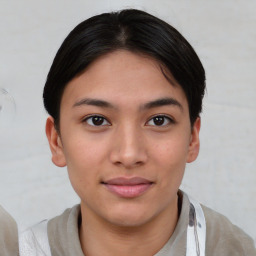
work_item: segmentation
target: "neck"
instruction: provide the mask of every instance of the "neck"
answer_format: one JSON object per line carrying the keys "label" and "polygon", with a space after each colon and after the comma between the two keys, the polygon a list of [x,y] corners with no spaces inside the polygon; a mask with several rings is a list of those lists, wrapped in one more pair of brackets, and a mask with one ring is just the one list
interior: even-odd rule
{"label": "neck", "polygon": [[119,226],[101,219],[93,214],[86,206],[81,203],[81,210],[82,222],[80,228],[80,239],[82,250],[86,256],[95,256],[102,255],[106,256],[119,255],[126,256],[131,255],[135,256],[154,255],[162,248],[172,235],[176,226],[178,219],[178,198],[176,198],[175,202],[164,210],[158,215],[147,222],[135,227]]}

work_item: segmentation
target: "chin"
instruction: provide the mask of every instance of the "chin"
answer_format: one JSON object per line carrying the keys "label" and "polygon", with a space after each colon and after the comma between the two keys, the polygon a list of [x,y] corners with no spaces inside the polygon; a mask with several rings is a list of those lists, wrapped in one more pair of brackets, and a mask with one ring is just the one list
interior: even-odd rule
{"label": "chin", "polygon": [[138,209],[138,207],[135,209],[130,208],[132,207],[127,207],[121,211],[120,210],[112,212],[109,213],[108,216],[105,216],[105,219],[113,225],[121,227],[137,227],[142,226],[147,223],[154,218],[155,214],[153,214],[153,212],[146,211],[145,209]]}
{"label": "chin", "polygon": [[131,216],[127,217],[120,218],[120,215],[119,218],[117,218],[110,220],[111,224],[118,227],[129,228],[133,228],[142,226],[148,222],[148,219],[145,219],[145,217],[141,218],[139,218],[136,216],[135,215],[133,219]]}

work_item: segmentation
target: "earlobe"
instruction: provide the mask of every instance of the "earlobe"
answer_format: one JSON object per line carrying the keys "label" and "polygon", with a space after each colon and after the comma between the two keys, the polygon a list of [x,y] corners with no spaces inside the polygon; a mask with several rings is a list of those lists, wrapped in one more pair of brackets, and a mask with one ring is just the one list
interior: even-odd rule
{"label": "earlobe", "polygon": [[195,161],[199,153],[200,144],[199,135],[201,125],[201,121],[200,117],[198,117],[195,122],[192,129],[190,141],[188,154],[187,159],[187,163],[189,163]]}
{"label": "earlobe", "polygon": [[52,155],[52,162],[57,166],[62,167],[66,166],[66,162],[65,157],[63,150],[62,144],[59,133],[56,130],[54,123],[54,119],[50,116],[47,118],[46,125],[46,130],[45,128],[47,138],[49,143],[50,148]]}

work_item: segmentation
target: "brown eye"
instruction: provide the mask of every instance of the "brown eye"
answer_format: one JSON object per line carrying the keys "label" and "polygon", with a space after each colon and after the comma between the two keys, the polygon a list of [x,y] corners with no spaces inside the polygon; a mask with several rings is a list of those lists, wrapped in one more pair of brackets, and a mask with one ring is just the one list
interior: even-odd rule
{"label": "brown eye", "polygon": [[170,117],[162,115],[157,115],[159,116],[156,116],[150,119],[147,123],[147,125],[156,126],[165,126],[171,123],[175,123],[174,122]]}
{"label": "brown eye", "polygon": [[109,123],[104,117],[95,115],[96,116],[91,116],[85,119],[85,122],[90,125],[93,126],[105,126],[110,125]]}
{"label": "brown eye", "polygon": [[164,124],[165,120],[166,119],[162,116],[158,116],[160,117],[154,117],[153,120],[154,124],[158,126],[160,126]]}

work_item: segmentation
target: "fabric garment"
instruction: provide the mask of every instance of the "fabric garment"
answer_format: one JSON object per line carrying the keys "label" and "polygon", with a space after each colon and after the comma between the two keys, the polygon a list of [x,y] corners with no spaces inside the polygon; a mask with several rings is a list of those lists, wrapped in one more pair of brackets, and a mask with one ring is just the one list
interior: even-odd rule
{"label": "fabric garment", "polygon": [[51,252],[48,239],[47,229],[48,221],[44,220],[21,234],[19,237],[19,248],[20,256],[51,256]]}
{"label": "fabric garment", "polygon": [[18,254],[18,232],[16,223],[12,217],[0,206],[0,255],[3,256],[17,256]]}
{"label": "fabric garment", "polygon": [[[226,217],[204,206],[202,206],[206,222],[206,242],[205,247],[206,249],[205,256],[215,256],[219,255],[226,256],[230,255],[235,256],[241,255],[252,256],[256,256],[256,251],[253,240],[239,228],[231,223]],[[80,217],[80,206],[76,205],[72,209],[68,209],[61,215],[49,220],[47,227],[48,239],[52,256],[67,256],[69,255],[84,256],[81,248],[78,229]],[[155,256],[168,256],[175,255],[186,256],[187,232],[189,224],[190,202],[188,197],[185,193],[181,193],[180,200],[182,200],[182,205],[179,219],[174,232],[167,243],[164,246]],[[31,232],[32,228],[25,233]],[[40,255],[48,255],[46,254],[37,254]]]}

